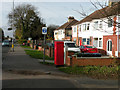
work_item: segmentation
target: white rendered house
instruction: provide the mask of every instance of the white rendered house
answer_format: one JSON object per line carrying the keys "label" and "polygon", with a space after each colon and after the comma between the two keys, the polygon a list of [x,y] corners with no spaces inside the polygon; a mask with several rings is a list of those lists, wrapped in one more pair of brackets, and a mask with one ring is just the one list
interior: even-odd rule
{"label": "white rendered house", "polygon": [[[103,54],[104,55],[108,55],[117,57],[119,56],[120,58],[120,27],[119,29],[118,25],[120,22],[120,16],[118,12],[118,6],[120,6],[120,4],[119,3],[115,3],[113,6],[109,6],[102,9],[96,11],[91,14],[83,19],[72,26],[72,41],[75,41],[77,45],[82,45],[80,44],[87,45],[93,45],[99,49],[99,52]],[[114,6],[114,11],[113,9]],[[106,12],[107,14],[104,13]]]}
{"label": "white rendered house", "polygon": [[62,25],[55,30],[54,31],[54,40],[70,40],[68,41],[72,40],[72,27],[71,26],[78,22],[75,18],[74,20],[74,17],[69,17],[67,22]]}

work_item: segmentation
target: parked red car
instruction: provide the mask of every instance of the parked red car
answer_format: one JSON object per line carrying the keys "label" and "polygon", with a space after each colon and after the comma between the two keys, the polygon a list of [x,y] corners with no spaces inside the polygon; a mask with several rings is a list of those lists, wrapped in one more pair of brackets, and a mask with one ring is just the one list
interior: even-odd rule
{"label": "parked red car", "polygon": [[98,49],[92,45],[81,45],[80,48],[81,52],[84,53],[98,53]]}

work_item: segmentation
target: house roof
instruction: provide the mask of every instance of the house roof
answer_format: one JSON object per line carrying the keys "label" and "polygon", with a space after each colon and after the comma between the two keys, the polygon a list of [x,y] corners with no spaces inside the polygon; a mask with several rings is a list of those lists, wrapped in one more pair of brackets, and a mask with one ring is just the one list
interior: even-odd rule
{"label": "house roof", "polygon": [[84,22],[88,22],[93,20],[94,19],[98,19],[107,17],[112,16],[118,14],[116,13],[120,14],[120,2],[115,3],[113,6],[108,6],[99,10],[97,10],[83,19],[80,21],[74,24],[75,25],[80,24]]}
{"label": "house roof", "polygon": [[70,21],[68,22],[67,22],[61,26],[56,29],[56,30],[63,29],[67,30],[68,29],[73,28],[71,26],[78,22],[78,20],[74,19]]}

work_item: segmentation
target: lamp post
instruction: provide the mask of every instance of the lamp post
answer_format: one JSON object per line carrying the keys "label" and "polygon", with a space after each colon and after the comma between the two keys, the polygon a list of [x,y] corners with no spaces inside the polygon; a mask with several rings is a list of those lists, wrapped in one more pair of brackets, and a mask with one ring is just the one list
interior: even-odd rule
{"label": "lamp post", "polygon": [[[12,41],[12,50],[14,53],[14,31],[13,27],[14,27],[12,23],[13,36]],[[14,18],[14,0],[13,1],[13,14],[12,18]]]}

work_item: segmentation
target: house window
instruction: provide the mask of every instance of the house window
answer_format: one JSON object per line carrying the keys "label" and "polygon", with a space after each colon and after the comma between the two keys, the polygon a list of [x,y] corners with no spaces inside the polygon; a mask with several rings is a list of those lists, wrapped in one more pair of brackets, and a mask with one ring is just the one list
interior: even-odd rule
{"label": "house window", "polygon": [[93,43],[95,47],[97,47],[101,48],[102,46],[102,38],[94,38],[94,42]]}
{"label": "house window", "polygon": [[99,47],[102,47],[102,38],[99,38]]}
{"label": "house window", "polygon": [[57,32],[55,32],[55,35],[57,35]]}
{"label": "house window", "polygon": [[74,27],[74,32],[76,32],[76,27]]}
{"label": "house window", "polygon": [[98,47],[98,38],[94,38],[94,46],[97,47]]}
{"label": "house window", "polygon": [[83,38],[82,42],[84,46],[85,44],[86,46],[86,38]]}
{"label": "house window", "polygon": [[86,24],[83,24],[83,31],[86,31]]}
{"label": "house window", "polygon": [[66,36],[71,36],[72,34],[70,30],[67,30],[66,32]]}
{"label": "house window", "polygon": [[82,42],[84,46],[85,45],[89,45],[90,43],[90,39],[88,38],[83,38]]}
{"label": "house window", "polygon": [[87,25],[87,30],[89,30],[89,28],[90,24]]}
{"label": "house window", "polygon": [[88,37],[87,41],[87,45],[91,44],[90,43],[90,39]]}
{"label": "house window", "polygon": [[102,21],[100,21],[99,28],[102,28]]}
{"label": "house window", "polygon": [[60,31],[58,31],[59,36],[60,35]]}
{"label": "house window", "polygon": [[79,29],[81,33],[81,25],[79,25]]}
{"label": "house window", "polygon": [[98,21],[95,21],[94,24],[94,28],[97,29],[98,29]]}
{"label": "house window", "polygon": [[113,23],[112,19],[108,19],[108,27],[112,27]]}

